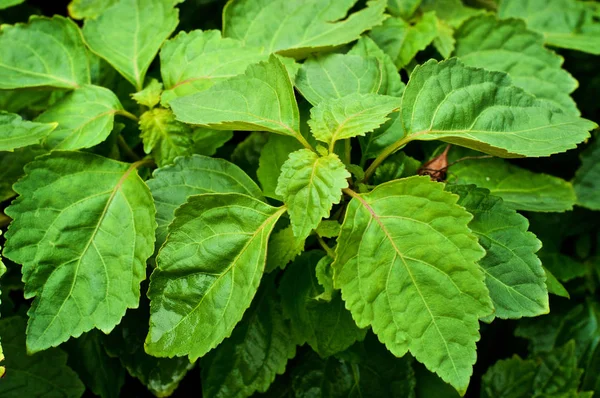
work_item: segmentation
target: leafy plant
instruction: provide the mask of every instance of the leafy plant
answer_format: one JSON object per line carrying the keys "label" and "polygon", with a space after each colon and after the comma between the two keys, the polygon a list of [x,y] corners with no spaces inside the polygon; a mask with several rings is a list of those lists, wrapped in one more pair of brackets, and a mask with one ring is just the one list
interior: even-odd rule
{"label": "leafy plant", "polygon": [[203,393],[207,397],[289,396],[360,397],[588,397],[600,392],[599,261],[600,155],[594,99],[585,95],[600,88],[596,66],[600,49],[600,6],[577,0],[528,1],[392,0],[228,0],[75,0],[38,9],[24,1],[0,1],[0,186],[2,236],[0,350],[1,397],[81,397],[85,391],[104,397]]}

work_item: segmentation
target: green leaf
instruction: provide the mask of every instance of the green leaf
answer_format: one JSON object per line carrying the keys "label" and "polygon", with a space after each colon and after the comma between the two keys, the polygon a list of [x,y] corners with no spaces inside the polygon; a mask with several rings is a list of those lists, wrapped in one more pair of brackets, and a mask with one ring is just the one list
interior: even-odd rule
{"label": "green leaf", "polygon": [[465,184],[474,184],[481,188],[486,188],[494,195],[502,198],[507,206],[516,210],[522,210],[552,212],[562,212],[572,209],[576,199],[572,185],[568,182],[556,177],[547,174],[535,173],[511,164],[501,159],[475,159],[457,163],[449,168],[449,180],[456,183]]}
{"label": "green leaf", "polygon": [[197,155],[182,157],[175,159],[174,164],[159,168],[153,172],[153,178],[147,181],[156,205],[156,219],[158,226],[156,232],[158,248],[165,241],[167,234],[167,228],[174,218],[175,211],[180,205],[184,204],[189,196],[207,193],[236,193],[245,194],[262,200],[263,197],[259,188],[239,167],[225,160]]}
{"label": "green leaf", "polygon": [[512,85],[508,74],[467,67],[455,59],[439,62],[432,60],[415,68],[403,96],[402,109],[402,118],[407,140],[439,140],[463,146],[501,157],[546,156],[573,148],[589,136],[588,131],[596,127],[595,123],[563,112],[546,101],[537,98]]}
{"label": "green leaf", "polygon": [[[322,300],[327,302],[331,302],[334,296],[333,269],[331,266],[334,260],[333,258],[328,255],[321,258],[317,264],[315,270],[316,278],[318,283],[322,288],[323,292],[318,295],[314,298],[318,300]],[[351,323],[355,326],[354,322]]]}
{"label": "green leaf", "polygon": [[268,62],[263,62],[249,66],[243,75],[238,76],[214,85],[207,90],[183,97],[174,99],[170,103],[177,119],[183,122],[221,130],[267,131],[296,137],[300,136],[299,129],[299,113],[292,86],[289,76],[284,66],[277,57],[271,56]]}
{"label": "green leaf", "polygon": [[283,55],[301,58],[313,52],[329,50],[333,48],[357,40],[362,33],[379,24],[385,19],[384,12],[387,0],[371,0],[367,2],[367,7],[349,15],[349,11],[357,1],[355,0],[235,0],[228,3],[224,10],[223,21],[224,36],[244,41],[246,45],[263,47],[267,53],[277,52]]}
{"label": "green leaf", "polygon": [[163,88],[162,83],[155,79],[151,79],[150,82],[143,90],[136,93],[132,94],[132,98],[140,105],[145,106],[151,109],[155,107],[160,101]]}
{"label": "green leaf", "polygon": [[388,0],[387,9],[391,15],[405,19],[409,19],[415,12],[419,7],[422,0]]}
{"label": "green leaf", "polygon": [[176,210],[174,222],[169,227],[169,234],[157,258],[157,267],[152,274],[148,296],[151,301],[150,329],[145,344],[146,351],[151,355],[165,357],[188,355],[191,361],[204,355],[228,337],[250,304],[257,290],[265,265],[268,238],[276,222],[286,209],[272,207],[250,196],[230,193],[226,194],[202,194],[189,197],[187,202]]}
{"label": "green leaf", "polygon": [[287,321],[283,319],[283,314],[276,289],[273,282],[273,278],[267,278],[263,283],[250,307],[239,324],[235,328],[231,336],[201,360],[203,395],[207,397],[248,397],[257,392],[265,392],[274,380],[277,374],[283,374],[288,360],[294,357],[296,353],[296,345],[290,337],[291,330]]}
{"label": "green leaf", "polygon": [[68,6],[68,12],[70,17],[74,19],[78,19],[95,18],[99,16],[103,11],[119,1],[120,0],[71,0]]}
{"label": "green leaf", "polygon": [[422,2],[421,9],[425,12],[434,11],[437,17],[442,20],[450,26],[457,29],[464,22],[470,18],[486,12],[480,8],[472,8],[464,5],[463,0],[423,0]]}
{"label": "green leaf", "polygon": [[57,127],[57,123],[39,123],[23,120],[19,115],[0,111],[0,151],[13,151],[16,149],[36,144],[46,137]]}
{"label": "green leaf", "polygon": [[300,253],[304,251],[305,243],[305,239],[294,236],[292,227],[288,226],[272,234],[269,241],[267,259],[265,272],[271,272],[277,269],[284,269],[288,263],[294,260]]}
{"label": "green leaf", "polygon": [[315,231],[320,237],[329,238],[333,238],[338,236],[341,230],[341,226],[339,222],[334,220],[323,220],[316,229]]}
{"label": "green leaf", "polygon": [[373,180],[375,184],[379,184],[402,178],[416,175],[421,165],[421,162],[407,155],[403,152],[398,152],[391,156],[376,169]]}
{"label": "green leaf", "polygon": [[181,156],[190,155],[193,148],[192,128],[180,122],[176,121],[174,115],[170,110],[162,108],[157,108],[146,112],[140,117],[139,124],[141,132],[140,136],[144,145],[144,152],[148,154],[152,153],[155,160],[159,167],[172,163],[176,157]]}
{"label": "green leaf", "polygon": [[546,249],[538,253],[543,265],[559,280],[563,282],[567,282],[576,278],[585,276],[587,272],[586,265],[574,259],[574,258],[552,251],[552,249]]}
{"label": "green leaf", "polygon": [[205,31],[195,30],[191,32],[181,32],[163,45],[160,55],[161,61],[161,75],[166,88],[162,98],[164,104],[175,98],[206,90],[215,84],[243,73],[249,65],[266,60],[269,56],[259,48],[251,47],[245,47],[241,41],[221,37],[221,32],[217,30],[211,30]]}
{"label": "green leaf", "polygon": [[0,0],[0,10],[8,8],[13,6],[18,5],[24,2],[26,0]]}
{"label": "green leaf", "polygon": [[389,18],[380,26],[374,28],[369,34],[376,44],[391,57],[398,69],[402,68],[409,64],[419,52],[425,49],[437,37],[437,20],[433,12],[423,14],[421,18],[413,25],[400,18]]}
{"label": "green leaf", "polygon": [[384,184],[367,194],[354,194],[348,207],[336,250],[337,257],[333,265],[335,287],[341,289],[347,307],[359,327],[371,326],[380,339],[395,356],[404,356],[407,351],[463,394],[466,390],[476,357],[475,342],[480,339],[478,319],[491,314],[492,306],[484,280],[484,273],[476,263],[485,253],[467,226],[473,217],[456,203],[458,197],[443,191],[444,186],[425,177],[412,177]]}
{"label": "green leaf", "polygon": [[313,135],[317,140],[327,143],[332,153],[336,141],[364,135],[374,130],[387,121],[390,113],[398,110],[401,104],[400,98],[375,94],[353,94],[334,100],[326,100],[311,109],[311,118],[308,122]]}
{"label": "green leaf", "polygon": [[51,133],[46,140],[46,146],[52,149],[73,150],[92,147],[106,140],[113,129],[115,115],[124,112],[122,106],[117,97],[111,90],[98,86],[88,85],[74,90],[35,119],[36,122],[51,123],[58,123],[58,128]]}
{"label": "green leaf", "polygon": [[106,352],[104,346],[100,332],[96,331],[92,331],[82,335],[78,339],[73,339],[66,343],[65,348],[68,354],[68,365],[75,370],[86,386],[95,394],[103,398],[118,398],[125,379],[125,371],[118,359],[110,358]]}
{"label": "green leaf", "polygon": [[569,113],[580,115],[577,106],[569,94],[577,88],[578,83],[568,72],[561,68],[563,61],[562,57],[544,47],[544,38],[540,34],[527,30],[523,21],[511,19],[501,21],[490,15],[485,15],[467,20],[456,33],[456,47],[454,55],[459,57],[465,65],[509,73],[513,84],[540,98],[549,100]]}
{"label": "green leaf", "polygon": [[62,398],[77,398],[83,395],[85,388],[75,372],[67,366],[67,354],[58,348],[54,348],[31,356],[27,354],[25,346],[25,320],[18,316],[0,320],[0,333],[2,337],[4,351],[6,358],[3,364],[6,368],[6,373],[0,384],[0,396],[8,398],[33,397]]}
{"label": "green leaf", "polygon": [[482,379],[481,398],[532,398],[533,382],[537,369],[537,365],[535,361],[531,360],[523,360],[515,354],[512,358],[498,361],[486,372]]}
{"label": "green leaf", "polygon": [[357,341],[364,339],[367,330],[358,328],[352,318],[350,312],[346,309],[339,293],[333,295],[331,301],[318,300],[317,297],[325,291],[318,282],[315,269],[318,262],[324,257],[324,253],[320,251],[310,251],[304,253],[287,267],[281,280],[279,290],[285,315],[290,319],[296,341],[300,344],[307,342],[315,352],[324,358],[345,350]]}
{"label": "green leaf", "polygon": [[237,165],[254,180],[258,180],[257,171],[262,150],[266,144],[270,134],[257,131],[250,134],[241,142],[236,146],[230,157],[231,161]]}
{"label": "green leaf", "polygon": [[2,48],[2,57],[0,61],[0,89],[4,90],[8,89],[44,87],[72,89],[91,82],[91,78],[87,52],[78,27],[72,20],[58,16],[51,18],[32,16],[28,24],[3,25],[0,34],[0,48]]}
{"label": "green leaf", "polygon": [[284,136],[276,134],[271,134],[268,139],[260,154],[259,165],[257,172],[258,179],[263,189],[264,195],[279,200],[283,199],[276,193],[277,182],[283,165],[287,160],[290,154],[302,148],[302,145],[296,140],[291,137]]}
{"label": "green leaf", "polygon": [[600,210],[600,199],[598,193],[600,186],[600,139],[596,138],[593,143],[589,145],[581,155],[581,165],[577,172],[573,181],[573,185],[577,198],[577,204],[593,210]]}
{"label": "green leaf", "polygon": [[83,29],[83,36],[90,49],[109,63],[139,91],[143,89],[146,72],[163,43],[171,34],[178,24],[178,11],[173,5],[178,1],[172,0],[122,0],[105,9],[95,18],[86,20]]}
{"label": "green leaf", "polygon": [[195,128],[192,133],[193,148],[192,151],[196,154],[207,156],[213,156],[217,151],[220,148],[233,138],[233,131],[216,130],[201,128]]}
{"label": "green leaf", "polygon": [[195,362],[190,362],[186,357],[164,358],[157,358],[146,353],[144,347],[144,342],[147,332],[146,326],[149,322],[149,304],[147,298],[141,297],[140,308],[128,312],[121,322],[110,335],[104,339],[104,344],[109,355],[118,359],[131,376],[137,379],[153,394],[158,397],[168,397],[176,390],[180,382],[195,365]]}
{"label": "green leaf", "polygon": [[294,235],[300,238],[308,236],[312,230],[318,226],[322,218],[328,218],[333,204],[339,203],[342,195],[342,189],[348,187],[347,179],[350,175],[339,158],[334,154],[330,154],[324,157],[320,157],[315,153],[307,149],[302,149],[292,153],[282,167],[276,190],[276,194],[280,195],[288,208]]}
{"label": "green leaf", "polygon": [[308,352],[300,358],[298,365],[293,368],[291,372],[291,381],[294,397],[317,397],[344,398],[348,397],[351,390],[356,382],[351,363],[344,361],[333,356],[323,359],[313,352]]}
{"label": "green leaf", "polygon": [[560,282],[548,269],[544,267],[544,270],[546,274],[546,282],[545,280],[546,287],[549,293],[562,297],[566,298],[570,298],[569,292],[565,288]]}
{"label": "green leaf", "polygon": [[477,237],[480,244],[486,251],[486,256],[478,262],[486,274],[486,282],[495,310],[493,316],[504,319],[538,316],[549,312],[548,292],[545,285],[546,276],[540,260],[535,254],[543,245],[532,232],[528,232],[529,223],[527,219],[505,205],[501,198],[490,195],[488,190],[477,188],[472,185],[447,185],[447,190],[460,196],[458,203],[474,216],[473,220],[469,223],[469,227]]}
{"label": "green leaf", "polygon": [[15,262],[23,265],[22,271],[26,298],[36,297],[28,313],[27,347],[29,352],[37,352],[59,344],[86,331],[96,328],[108,333],[118,324],[127,309],[137,307],[140,295],[140,283],[145,277],[146,261],[153,251],[155,223],[155,210],[150,192],[136,172],[137,164],[130,165],[87,153],[54,151],[51,155],[36,159],[25,167],[26,176],[13,186],[20,195],[5,211],[13,220],[6,235],[5,256]]}
{"label": "green leaf", "polygon": [[13,184],[24,175],[23,167],[37,156],[47,153],[47,151],[40,146],[36,145],[17,149],[13,152],[0,152],[0,203],[17,195],[12,188]]}
{"label": "green leaf", "polygon": [[598,39],[600,32],[600,23],[594,18],[593,5],[573,0],[502,0],[499,6],[497,15],[501,18],[520,18],[526,21],[528,28],[543,34],[547,45],[587,52],[596,55],[600,55],[600,43]]}

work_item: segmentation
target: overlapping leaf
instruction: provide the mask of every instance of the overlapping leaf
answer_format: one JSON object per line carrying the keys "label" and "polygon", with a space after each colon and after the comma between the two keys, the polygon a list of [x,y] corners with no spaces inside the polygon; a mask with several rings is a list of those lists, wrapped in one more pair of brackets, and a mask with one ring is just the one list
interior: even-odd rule
{"label": "overlapping leaf", "polygon": [[277,181],[281,172],[281,168],[288,158],[290,154],[302,148],[301,144],[294,138],[271,133],[266,144],[261,152],[259,162],[259,166],[257,170],[257,176],[265,195],[266,196],[281,200],[280,196],[276,194]]}
{"label": "overlapping leaf", "polygon": [[264,270],[268,238],[276,222],[285,209],[272,207],[257,199],[245,195],[231,194],[206,194],[191,196],[186,203],[177,209],[174,220],[169,227],[169,234],[157,258],[157,267],[152,274],[148,296],[151,301],[150,329],[145,343],[146,351],[152,355],[161,357],[188,356],[192,361],[204,355],[228,337],[249,306],[255,294]]}
{"label": "overlapping leaf", "polygon": [[271,272],[278,269],[283,269],[290,262],[295,259],[298,255],[304,251],[306,238],[299,238],[294,235],[291,225],[272,234],[269,242],[267,260],[265,272]]}
{"label": "overlapping leaf", "polygon": [[36,144],[45,138],[57,127],[57,123],[39,123],[23,120],[19,115],[0,111],[0,151],[12,151],[16,149]]}
{"label": "overlapping leaf", "polygon": [[120,0],[71,0],[68,6],[69,17],[70,16],[75,19],[95,18],[102,13],[105,9],[118,2]]}
{"label": "overlapping leaf", "polygon": [[581,158],[582,163],[575,176],[573,182],[578,204],[593,210],[600,210],[600,196],[598,193],[600,190],[600,139],[596,138],[592,144],[582,153]]}
{"label": "overlapping leaf", "polygon": [[359,327],[373,326],[373,330],[392,353],[399,357],[410,351],[413,356],[461,392],[466,390],[476,357],[474,344],[479,338],[478,319],[492,313],[492,305],[484,280],[484,273],[476,263],[485,254],[467,225],[473,217],[457,204],[457,196],[443,191],[443,185],[422,177],[412,177],[381,185],[368,194],[355,195],[348,207],[336,250],[337,256],[333,265],[335,286],[341,289],[347,307]]}
{"label": "overlapping leaf", "polygon": [[5,212],[14,219],[6,235],[8,240],[3,254],[13,261],[23,265],[22,271],[25,284],[25,297],[35,299],[30,310],[27,337],[28,352],[36,352],[59,344],[95,327],[107,333],[119,323],[127,308],[137,308],[140,295],[140,283],[145,277],[146,260],[153,252],[155,223],[154,206],[150,192],[136,172],[136,166],[114,161],[91,154],[56,151],[27,165],[25,177],[13,187],[20,195]]}

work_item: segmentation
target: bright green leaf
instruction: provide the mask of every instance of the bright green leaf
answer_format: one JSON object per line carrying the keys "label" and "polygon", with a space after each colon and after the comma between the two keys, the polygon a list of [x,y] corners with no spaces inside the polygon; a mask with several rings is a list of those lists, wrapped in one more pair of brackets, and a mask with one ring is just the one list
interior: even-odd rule
{"label": "bright green leaf", "polygon": [[140,295],[140,283],[146,276],[146,261],[153,251],[155,223],[154,215],[155,211],[150,191],[136,173],[136,164],[130,165],[87,153],[55,151],[48,156],[39,158],[26,166],[26,176],[13,186],[20,195],[5,211],[13,220],[6,235],[7,241],[3,255],[22,266],[26,298],[36,297],[28,313],[27,346],[29,352],[37,352],[59,344],[96,327],[108,334],[119,322],[127,309],[137,307]]}
{"label": "bright green leaf", "polygon": [[53,123],[58,123],[58,128],[51,133],[46,141],[46,146],[52,149],[73,150],[92,147],[106,140],[113,128],[115,115],[123,112],[123,108],[116,95],[110,90],[97,86],[88,85],[74,90],[35,119],[36,122]]}
{"label": "bright green leaf", "polygon": [[252,304],[229,338],[201,359],[203,396],[228,398],[235,397],[249,397],[255,392],[265,392],[274,380],[277,374],[282,374],[285,370],[288,359],[294,358],[296,351],[296,345],[290,337],[291,331],[288,323],[283,317],[281,306],[272,278],[268,278],[263,283]]}
{"label": "bright green leaf", "polygon": [[156,232],[157,238],[157,245],[159,248],[167,237],[167,228],[174,218],[175,211],[180,205],[184,204],[189,196],[206,193],[239,193],[248,195],[259,199],[263,199],[260,189],[239,167],[225,160],[197,155],[182,157],[176,159],[173,165],[165,166],[154,171],[153,176],[147,183],[152,193],[156,207],[156,218],[158,225]]}
{"label": "bright green leaf", "polygon": [[320,237],[329,238],[333,238],[338,236],[341,230],[341,226],[339,222],[334,220],[323,220],[316,229],[315,231]]}
{"label": "bright green leaf", "polygon": [[528,30],[522,21],[512,19],[500,21],[489,15],[469,19],[456,33],[456,47],[454,55],[459,57],[465,65],[509,73],[513,84],[540,98],[549,100],[569,113],[580,115],[576,105],[569,95],[577,87],[578,83],[568,72],[561,68],[563,58],[544,47],[544,39],[542,35]]}
{"label": "bright green leaf", "polygon": [[404,19],[409,19],[415,12],[420,6],[422,0],[388,0],[387,8],[388,12],[394,16],[400,17]]}
{"label": "bright green leaf", "polygon": [[399,109],[401,102],[400,98],[375,94],[353,94],[334,100],[326,100],[311,109],[311,118],[308,122],[314,137],[318,140],[328,144],[332,153],[336,141],[364,135],[374,130],[387,121],[389,114]]}
{"label": "bright green leaf", "polygon": [[0,384],[0,396],[8,398],[36,397],[57,398],[80,398],[86,389],[75,372],[67,366],[67,354],[58,348],[54,348],[31,356],[27,354],[25,346],[25,333],[26,321],[18,316],[0,320],[0,334],[2,338],[5,357],[3,364],[6,368],[6,373]]}
{"label": "bright green leaf", "polygon": [[155,160],[159,167],[172,163],[176,157],[180,156],[189,155],[193,147],[192,129],[188,126],[176,120],[173,114],[170,110],[162,108],[158,108],[145,112],[140,118],[139,124],[141,132],[140,136],[144,145],[144,152],[148,154],[152,153]]}
{"label": "bright green leaf", "polygon": [[0,151],[13,151],[16,149],[36,144],[46,137],[57,127],[57,123],[39,123],[23,120],[19,115],[0,111]]}
{"label": "bright green leaf", "polygon": [[187,355],[192,361],[204,355],[228,337],[252,301],[264,271],[268,239],[274,225],[286,209],[272,207],[250,196],[230,193],[226,194],[206,194],[191,196],[186,203],[177,209],[174,220],[169,227],[169,234],[157,257],[157,267],[152,274],[148,296],[151,301],[150,327],[145,346],[148,353],[155,356],[167,357]]}
{"label": "bright green leaf", "polygon": [[243,73],[250,64],[266,60],[269,56],[259,48],[251,47],[244,47],[241,41],[221,37],[221,32],[216,30],[203,31],[195,30],[191,32],[181,32],[172,39],[165,42],[160,54],[161,62],[161,75],[166,88],[162,99],[164,104],[175,98],[206,90],[216,83],[223,81]]}
{"label": "bright green leaf", "polygon": [[3,25],[0,34],[0,47],[2,51],[0,58],[0,89],[46,87],[71,89],[90,83],[91,77],[88,55],[78,27],[72,20],[58,16],[51,18],[32,16],[28,24]]}
{"label": "bright green leaf", "polygon": [[395,356],[404,356],[408,350],[417,359],[462,393],[466,390],[476,357],[475,344],[479,337],[478,319],[492,313],[492,305],[484,280],[484,273],[476,263],[485,253],[467,226],[473,217],[456,203],[458,197],[443,191],[444,186],[425,177],[412,177],[380,185],[370,193],[354,196],[348,207],[336,251],[337,257],[333,265],[335,287],[341,289],[345,301],[359,327],[371,326],[380,339]]}
{"label": "bright green leaf", "polygon": [[303,148],[301,144],[294,138],[271,133],[266,144],[260,154],[259,165],[257,172],[258,179],[263,189],[265,196],[281,200],[280,196],[276,194],[277,183],[283,164],[288,160],[289,154]]}
{"label": "bright green leaf", "polygon": [[103,11],[119,1],[120,0],[71,0],[68,7],[69,16],[74,19],[78,19],[95,18],[99,16]]}
{"label": "bright green leaf", "polygon": [[526,218],[504,204],[501,198],[490,195],[489,191],[470,185],[448,185],[447,190],[460,196],[458,203],[474,216],[473,220],[469,223],[469,227],[477,237],[479,242],[486,251],[486,256],[478,262],[486,274],[486,282],[495,310],[494,316],[505,319],[538,316],[549,312],[548,293],[545,284],[546,277],[540,259],[534,254],[543,246],[533,233],[528,232],[529,223]]}
{"label": "bright green leaf", "polygon": [[445,22],[450,26],[454,28],[460,27],[466,20],[479,14],[483,14],[485,11],[480,8],[473,8],[466,6],[462,0],[423,0],[422,2],[421,9],[425,12],[434,11],[437,17]]}
{"label": "bright green leaf", "polygon": [[333,300],[334,294],[333,273],[333,269],[331,266],[334,260],[333,258],[328,255],[320,259],[316,266],[315,272],[317,281],[322,288],[323,292],[313,298],[329,302]]}
{"label": "bright green leaf", "polygon": [[478,159],[464,161],[449,167],[449,181],[461,184],[474,184],[481,188],[486,188],[494,195],[502,198],[508,207],[518,210],[540,211],[547,212],[561,212],[572,209],[576,199],[572,185],[568,182],[556,177],[545,174],[535,173],[511,164],[501,159]]}
{"label": "bright green leaf", "polygon": [[305,239],[294,236],[291,225],[272,234],[269,241],[267,259],[265,272],[271,272],[275,270],[285,268],[287,264],[295,259],[300,253],[304,251],[305,243]]}
{"label": "bright green leaf", "polygon": [[570,298],[569,292],[566,289],[561,283],[549,270],[544,267],[544,270],[546,274],[546,282],[545,280],[546,287],[549,293],[562,297],[566,298]]}
{"label": "bright green leaf", "polygon": [[314,52],[327,50],[357,40],[362,33],[379,24],[385,19],[384,12],[387,0],[371,0],[367,2],[367,7],[349,15],[349,11],[358,0],[233,0],[228,3],[224,11],[223,22],[224,36],[244,41],[246,45],[264,48],[267,53],[276,52],[285,55],[300,58]]}
{"label": "bright green leaf", "polygon": [[369,34],[376,44],[381,48],[391,57],[398,69],[402,68],[409,64],[414,58],[418,52],[423,50],[437,37],[437,20],[435,14],[430,12],[424,14],[414,25],[399,18],[389,18],[380,26],[374,28]]}
{"label": "bright green leaf", "polygon": [[17,149],[13,152],[0,152],[0,201],[2,202],[15,196],[16,195],[11,186],[20,178],[24,175],[23,167],[37,156],[47,153],[47,151],[40,146],[30,146]]}
{"label": "bright green leaf", "polygon": [[348,187],[347,179],[350,175],[339,158],[334,154],[330,154],[324,157],[320,157],[315,153],[307,149],[302,149],[292,153],[282,167],[276,191],[283,199],[288,208],[294,235],[300,238],[308,236],[312,230],[318,226],[322,218],[328,218],[333,204],[339,203],[342,193],[342,189]]}
{"label": "bright green leaf", "polygon": [[146,72],[163,43],[175,29],[178,23],[178,11],[173,5],[178,1],[172,0],[121,0],[103,11],[97,18],[86,20],[83,29],[83,36],[90,49],[109,63],[139,91],[143,89]]}
{"label": "bright green leaf", "polygon": [[13,6],[18,5],[24,2],[26,0],[0,0],[0,10],[8,8]]}
{"label": "bright green leaf", "polygon": [[512,85],[508,74],[467,67],[454,58],[440,63],[433,60],[415,68],[403,96],[402,109],[402,119],[406,134],[405,140],[441,140],[502,157],[547,156],[573,148],[589,136],[588,131],[596,127],[595,123],[563,112],[546,101],[540,100]]}
{"label": "bright green leaf", "polygon": [[592,144],[587,147],[585,151],[581,155],[581,161],[582,163],[575,176],[573,184],[577,198],[577,204],[593,210],[600,210],[600,197],[599,193],[600,189],[600,139],[596,138]]}
{"label": "bright green leaf", "polygon": [[132,98],[140,105],[145,106],[151,109],[155,107],[160,101],[163,88],[162,83],[155,79],[151,79],[150,82],[143,90],[136,93],[132,94]]}

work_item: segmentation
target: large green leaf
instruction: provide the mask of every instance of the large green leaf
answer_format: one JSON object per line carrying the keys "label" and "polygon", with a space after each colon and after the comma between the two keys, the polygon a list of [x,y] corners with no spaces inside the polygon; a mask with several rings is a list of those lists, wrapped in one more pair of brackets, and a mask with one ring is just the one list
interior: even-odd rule
{"label": "large green leaf", "polygon": [[0,89],[30,88],[37,87],[48,87],[72,89],[91,82],[91,76],[88,55],[78,27],[72,20],[58,16],[51,18],[32,16],[28,24],[3,25],[0,34],[0,47],[3,51],[0,55]]}
{"label": "large green leaf", "polygon": [[469,223],[469,227],[478,238],[479,242],[486,251],[486,256],[478,262],[486,274],[486,282],[495,310],[494,316],[505,319],[537,316],[549,312],[548,293],[545,284],[546,276],[540,260],[535,254],[541,247],[541,243],[534,234],[528,231],[529,224],[526,218],[504,204],[501,198],[490,195],[489,191],[470,185],[448,185],[447,190],[460,196],[458,203],[474,216],[473,220]]}
{"label": "large green leaf", "polygon": [[573,185],[577,198],[577,204],[593,210],[600,210],[600,197],[599,193],[600,189],[600,140],[597,136],[593,143],[587,147],[585,151],[581,155],[581,165],[577,172],[573,181]]}
{"label": "large green leaf", "polygon": [[277,57],[271,56],[268,62],[263,62],[249,66],[243,75],[238,76],[214,85],[207,90],[176,99],[170,102],[177,119],[183,122],[217,129],[255,131],[267,131],[301,138],[299,126],[299,112],[290,78],[284,66]]}
{"label": "large green leaf", "polygon": [[274,52],[295,57],[303,57],[313,52],[327,50],[355,40],[365,31],[385,20],[384,12],[387,0],[371,0],[367,2],[367,7],[348,16],[349,11],[358,0],[233,0],[228,3],[224,11],[223,22],[224,36],[242,40],[248,45],[262,47],[269,53]]}
{"label": "large green leaf", "polygon": [[277,185],[276,194],[280,195],[288,208],[294,235],[301,238],[308,236],[312,230],[318,226],[322,218],[329,216],[333,204],[339,203],[342,195],[342,189],[348,187],[347,179],[351,176],[337,155],[333,154],[322,157],[307,149],[302,149],[290,154],[288,160],[283,164]]}
{"label": "large green leaf", "polygon": [[152,193],[156,207],[156,218],[158,225],[156,232],[158,246],[162,245],[167,235],[167,228],[174,218],[175,211],[180,205],[184,204],[189,196],[206,193],[239,193],[248,195],[259,199],[263,199],[260,189],[239,167],[225,160],[197,155],[186,157],[180,157],[175,160],[174,164],[160,168],[154,171],[153,176],[147,183]]}
{"label": "large green leaf", "polygon": [[189,197],[187,202],[176,210],[174,222],[169,227],[169,234],[157,258],[157,267],[152,274],[148,296],[151,301],[150,327],[145,347],[149,354],[163,357],[182,356],[187,355],[192,361],[204,355],[230,335],[234,327],[240,320],[254,297],[264,270],[268,239],[274,225],[286,209],[272,207],[257,199],[245,195],[231,194],[202,194]]}
{"label": "large green leaf", "polygon": [[269,197],[281,200],[281,197],[275,193],[279,176],[283,165],[287,160],[290,154],[302,148],[302,145],[296,140],[291,137],[284,136],[276,134],[271,134],[266,144],[260,154],[259,162],[259,166],[257,170],[257,177],[263,189],[264,194]]}
{"label": "large green leaf", "polygon": [[112,5],[118,2],[120,0],[71,0],[68,7],[69,16],[74,19],[78,19],[95,18],[99,16],[103,11]]}
{"label": "large green leaf", "polygon": [[13,151],[16,149],[36,144],[45,138],[57,127],[57,123],[39,123],[23,120],[19,115],[0,111],[0,151]]}
{"label": "large green leaf", "polygon": [[109,63],[139,91],[143,89],[145,76],[148,69],[163,43],[175,29],[178,23],[178,10],[173,6],[178,0],[121,0],[103,11],[95,18],[86,20],[83,29],[83,36],[90,49]]}
{"label": "large green leaf", "polygon": [[357,341],[364,339],[367,330],[358,328],[354,322],[350,313],[345,307],[339,292],[335,292],[331,301],[318,300],[318,296],[325,290],[319,285],[315,271],[318,261],[324,257],[325,253],[318,251],[310,251],[304,253],[288,266],[281,281],[279,289],[285,314],[291,321],[295,340],[300,344],[308,343],[314,351],[324,358],[345,350]]}
{"label": "large green leaf", "polygon": [[140,283],[145,277],[146,260],[154,250],[155,210],[150,191],[136,173],[136,164],[130,165],[85,153],[55,151],[28,164],[25,169],[27,175],[13,187],[20,195],[5,211],[13,220],[6,235],[7,240],[4,256],[22,265],[26,299],[36,297],[28,313],[27,347],[30,352],[36,352],[64,342],[71,336],[77,336],[95,327],[107,333],[119,323],[127,308],[137,308],[140,295]]}
{"label": "large green leaf", "polygon": [[593,5],[575,0],[502,0],[498,9],[499,18],[520,18],[526,21],[528,28],[543,34],[546,43],[553,46],[582,51],[597,55],[600,54],[600,24],[593,16]]}
{"label": "large green leaf", "polygon": [[221,32],[216,30],[203,31],[197,30],[190,32],[181,32],[175,37],[164,44],[160,52],[161,64],[161,74],[165,87],[162,99],[164,104],[174,98],[206,90],[216,83],[243,73],[250,64],[256,63],[267,59],[268,55],[259,48],[251,47],[245,47],[241,41],[221,37]]}
{"label": "large green leaf", "polygon": [[25,335],[26,321],[18,316],[0,320],[0,333],[6,358],[3,364],[6,368],[6,373],[0,384],[0,396],[8,398],[37,397],[58,398],[80,398],[86,389],[75,372],[67,366],[67,354],[58,348],[54,348],[31,356],[27,354],[25,343]]}
{"label": "large green leaf", "polygon": [[352,94],[341,98],[333,100],[326,100],[311,109],[311,118],[308,122],[313,135],[317,140],[327,143],[332,153],[336,141],[364,135],[374,130],[389,120],[388,115],[399,109],[401,102],[400,98],[375,94]]}
{"label": "large green leaf", "polygon": [[406,66],[412,61],[419,51],[423,50],[437,37],[437,20],[434,13],[429,12],[424,14],[414,25],[400,18],[391,18],[387,20],[380,26],[374,28],[369,34],[372,39],[391,57],[398,69]]}
{"label": "large green leaf", "polygon": [[203,396],[228,398],[239,397],[248,397],[257,392],[265,392],[269,387],[277,374],[282,374],[285,370],[288,360],[294,357],[296,353],[296,345],[290,337],[291,330],[288,322],[284,319],[279,298],[273,282],[273,278],[266,278],[258,292],[251,306],[245,314],[243,319],[235,328],[231,336],[201,360]]}
{"label": "large green leaf", "polygon": [[479,337],[478,319],[492,313],[492,306],[482,270],[476,263],[485,253],[467,226],[473,217],[456,203],[458,197],[443,190],[444,186],[425,177],[411,177],[384,184],[367,194],[355,194],[348,207],[336,250],[337,256],[333,265],[335,286],[341,289],[346,305],[359,327],[373,326],[373,330],[392,353],[401,357],[409,350],[417,360],[423,363],[462,393],[466,390],[476,357],[475,344]]}
{"label": "large green leaf", "polygon": [[579,115],[577,106],[569,94],[577,88],[578,83],[568,72],[561,68],[563,61],[562,57],[545,48],[543,35],[527,30],[523,22],[513,19],[500,21],[489,15],[469,19],[456,33],[456,47],[453,55],[460,57],[461,61],[467,65],[486,69],[507,72],[511,77],[513,84],[540,98],[549,100],[571,113]]}
{"label": "large green leaf", "polygon": [[402,109],[402,119],[407,141],[414,140],[441,140],[502,157],[547,156],[573,148],[589,136],[588,131],[596,127],[595,123],[563,112],[561,109],[535,97],[512,85],[508,74],[463,66],[459,60],[451,60],[439,62],[432,60],[415,68],[403,96]]}
{"label": "large green leaf", "polygon": [[110,90],[99,86],[88,85],[77,89],[70,93],[35,119],[37,122],[52,123],[58,123],[58,128],[50,134],[46,141],[46,146],[53,149],[73,150],[92,147],[106,140],[113,128],[115,115],[123,112],[123,108],[117,96]]}
{"label": "large green leaf", "polygon": [[508,207],[518,210],[540,211],[547,212],[561,212],[572,209],[576,199],[573,187],[570,183],[560,178],[545,174],[535,173],[511,164],[501,159],[474,159],[461,162],[449,167],[449,181],[461,184],[474,184],[481,188],[486,188],[494,195],[502,198]]}

